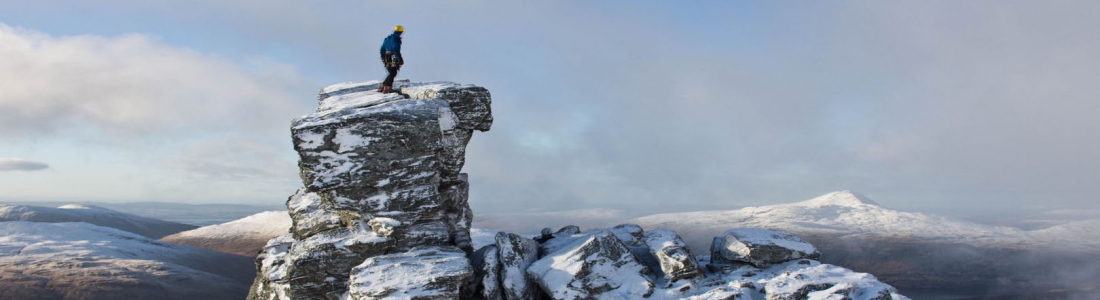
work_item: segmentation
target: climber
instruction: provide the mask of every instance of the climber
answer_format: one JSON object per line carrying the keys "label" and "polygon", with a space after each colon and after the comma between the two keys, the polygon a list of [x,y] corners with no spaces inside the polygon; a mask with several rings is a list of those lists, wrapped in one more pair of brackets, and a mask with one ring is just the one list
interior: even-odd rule
{"label": "climber", "polygon": [[554,237],[550,228],[545,228],[541,230],[541,236],[534,238],[536,242],[541,243],[539,244],[544,243],[549,240],[554,238]]}
{"label": "climber", "polygon": [[403,64],[403,60],[400,49],[401,47],[401,36],[404,30],[403,26],[399,25],[394,27],[394,32],[385,39],[380,49],[381,58],[388,73],[388,75],[377,91],[385,93],[393,93],[393,83],[398,71]]}

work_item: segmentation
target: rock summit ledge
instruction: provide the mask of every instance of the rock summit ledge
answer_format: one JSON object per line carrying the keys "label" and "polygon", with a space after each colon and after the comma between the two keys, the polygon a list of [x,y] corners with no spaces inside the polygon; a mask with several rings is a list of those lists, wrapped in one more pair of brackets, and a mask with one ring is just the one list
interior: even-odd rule
{"label": "rock summit ledge", "polygon": [[613,299],[722,299],[787,300],[824,299],[881,300],[908,299],[871,275],[817,262],[818,250],[792,234],[760,229],[734,229],[714,239],[710,255],[696,257],[675,232],[667,230],[645,230],[633,224],[583,231],[571,225],[536,240],[529,236],[500,232],[490,241],[471,241],[468,174],[461,173],[466,146],[475,131],[489,131],[492,122],[490,93],[485,88],[446,82],[419,83],[395,82],[396,94],[377,93],[378,82],[332,84],[319,92],[317,112],[294,120],[291,129],[294,148],[298,153],[303,187],[286,201],[293,223],[289,232],[268,242],[256,259],[257,273],[248,300],[470,299],[474,300]]}

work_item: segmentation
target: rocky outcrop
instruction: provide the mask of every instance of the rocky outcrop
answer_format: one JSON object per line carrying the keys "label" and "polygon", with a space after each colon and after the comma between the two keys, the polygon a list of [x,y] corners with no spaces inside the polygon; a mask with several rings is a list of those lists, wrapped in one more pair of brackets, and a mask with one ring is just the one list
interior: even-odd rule
{"label": "rocky outcrop", "polygon": [[503,291],[504,298],[510,300],[516,300],[535,299],[538,294],[538,286],[528,278],[526,271],[532,263],[538,260],[538,244],[532,239],[509,233],[501,232],[496,235],[496,247],[499,251],[500,269],[500,285]]}
{"label": "rocky outcrop", "polygon": [[495,245],[489,245],[477,250],[474,254],[472,259],[472,263],[474,267],[475,277],[471,284],[471,291],[485,300],[499,300],[504,299],[500,281],[501,275],[501,264],[498,249]]}
{"label": "rocky outcrop", "polygon": [[766,267],[773,264],[803,258],[818,259],[820,255],[813,245],[792,234],[778,231],[754,228],[741,228],[726,231],[724,235],[715,237],[712,246],[711,259],[713,263],[748,263],[758,267]]}
{"label": "rocky outcrop", "polygon": [[539,286],[555,299],[638,299],[648,297],[653,293],[655,284],[644,274],[649,273],[649,269],[632,254],[626,244],[610,232],[602,232],[577,240],[573,245],[563,247],[556,252],[550,254],[531,265],[527,273],[538,280]]}
{"label": "rocky outcrop", "polygon": [[414,248],[408,251],[376,256],[369,258],[361,264],[353,269],[350,281],[350,299],[356,300],[379,299],[399,299],[418,300],[441,299],[458,299],[461,288],[474,273],[465,256],[465,252],[453,246],[430,246]]}
{"label": "rocky outcrop", "polygon": [[697,264],[696,258],[687,247],[679,235],[670,230],[659,229],[648,231],[644,233],[645,243],[652,256],[656,259],[660,271],[665,282],[672,282],[680,279],[691,278],[701,274],[703,271]]}
{"label": "rocky outcrop", "polygon": [[[383,94],[376,92],[377,82],[337,84],[320,90],[317,112],[297,119],[290,126],[293,145],[298,154],[303,187],[286,202],[293,224],[288,235],[272,240],[257,258],[258,276],[249,299],[326,299],[347,294],[353,299],[371,299],[393,297],[408,299],[456,299],[473,272],[467,257],[472,253],[469,230],[472,218],[468,203],[468,177],[460,172],[464,162],[465,148],[475,130],[488,131],[492,122],[489,92],[484,88],[445,82],[427,83],[410,83],[406,81],[395,85],[401,93]],[[398,273],[420,275],[395,277],[390,275]]]}
{"label": "rocky outcrop", "polygon": [[475,130],[488,130],[492,122],[489,94],[484,88],[450,83],[411,83],[406,81],[395,84],[400,93],[381,94],[374,91],[378,83],[340,84],[321,89],[317,112],[294,120],[291,130],[294,147],[298,153],[303,187],[286,201],[293,223],[288,233],[269,241],[256,259],[257,275],[248,299],[351,299],[455,299],[491,300],[590,299],[840,299],[869,300],[908,299],[869,275],[815,262],[818,251],[795,236],[780,232],[752,229],[732,230],[714,240],[712,256],[695,258],[675,232],[664,230],[646,231],[634,223],[585,231],[569,225],[551,235],[548,229],[539,239],[506,232],[496,233],[491,243],[479,240],[483,248],[473,251],[470,230],[472,215],[468,204],[469,180],[462,170],[466,146]]}

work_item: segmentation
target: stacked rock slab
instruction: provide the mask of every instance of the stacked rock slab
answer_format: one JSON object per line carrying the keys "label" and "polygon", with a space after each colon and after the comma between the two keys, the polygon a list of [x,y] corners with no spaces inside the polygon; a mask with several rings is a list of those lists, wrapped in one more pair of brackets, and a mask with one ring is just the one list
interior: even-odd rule
{"label": "stacked rock slab", "polygon": [[[412,83],[406,81],[395,84],[400,93],[384,94],[376,92],[378,82],[337,84],[321,90],[317,112],[292,121],[291,131],[294,149],[298,152],[301,177],[304,186],[286,202],[294,223],[288,235],[271,240],[257,259],[258,275],[248,299],[379,299],[384,298],[423,299],[458,299],[461,288],[473,273],[467,258],[471,252],[469,228],[473,217],[468,204],[469,183],[466,174],[461,173],[465,150],[474,130],[488,131],[492,122],[489,91],[481,87],[444,82]],[[394,272],[408,273],[429,270],[417,276],[391,276]],[[424,264],[420,269],[409,262]]]}

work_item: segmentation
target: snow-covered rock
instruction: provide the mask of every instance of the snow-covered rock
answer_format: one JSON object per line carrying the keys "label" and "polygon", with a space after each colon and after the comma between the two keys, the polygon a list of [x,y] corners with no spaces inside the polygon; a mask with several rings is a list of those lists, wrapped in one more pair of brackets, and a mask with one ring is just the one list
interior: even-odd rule
{"label": "snow-covered rock", "polygon": [[741,228],[726,231],[723,235],[714,238],[712,246],[711,259],[712,263],[748,263],[758,267],[764,267],[774,264],[802,258],[817,259],[821,256],[813,245],[792,234],[770,230],[754,228]]}
{"label": "snow-covered rock", "polygon": [[237,220],[221,224],[206,226],[174,234],[161,238],[162,241],[178,244],[187,245],[238,255],[253,257],[259,252],[270,239],[287,233],[292,221],[286,211],[269,211],[256,214]]}
{"label": "snow-covered rock", "polygon": [[485,300],[499,300],[503,299],[503,293],[500,282],[502,265],[500,260],[498,248],[494,245],[489,245],[479,249],[474,252],[471,262],[474,269],[474,279],[472,283],[471,291]]}
{"label": "snow-covered rock", "polygon": [[22,205],[0,205],[0,222],[7,221],[55,222],[83,222],[101,226],[114,228],[134,233],[155,239],[187,230],[195,229],[197,226],[176,223],[124,213],[96,206],[74,204],[64,205],[56,208]]}
{"label": "snow-covered rock", "polygon": [[729,299],[748,300],[806,300],[829,299],[874,300],[908,300],[909,298],[899,294],[893,287],[880,282],[869,274],[854,272],[847,269],[810,260],[795,260],[763,268],[758,268],[747,265],[711,274],[698,285],[686,290],[662,290],[650,299],[725,300]]}
{"label": "snow-covered rock", "polygon": [[158,241],[138,234],[87,223],[54,223],[11,221],[0,223],[0,273],[4,279],[0,281],[0,299],[34,300],[39,299],[166,299],[242,299],[247,293],[247,285],[252,279],[251,259],[244,257]]}
{"label": "snow-covered rock", "polygon": [[767,299],[838,299],[871,300],[902,299],[895,290],[889,286],[879,282],[871,275],[864,273],[855,273],[846,269],[830,265],[821,265],[806,261],[806,265],[815,265],[811,267],[800,268],[802,267],[788,268],[786,272],[778,274],[764,284],[763,288],[767,293]]}
{"label": "snow-covered rock", "polygon": [[[293,224],[289,238],[280,236],[278,245],[289,244],[283,254],[283,246],[267,247],[257,260],[259,274],[283,272],[285,276],[266,277],[253,285],[252,299],[325,299],[348,291],[352,268],[366,261],[374,262],[370,267],[360,266],[364,274],[389,268],[383,260],[393,258],[394,270],[414,272],[398,261],[439,258],[416,249],[462,249],[462,262],[447,260],[449,264],[464,264],[466,270],[471,270],[466,256],[473,252],[470,230],[472,216],[468,202],[469,178],[460,172],[464,162],[465,148],[474,130],[487,131],[491,126],[490,95],[485,88],[444,82],[412,83],[404,81],[394,84],[400,93],[383,94],[376,91],[379,82],[343,83],[324,88],[319,92],[317,112],[293,120],[291,128],[292,143],[300,158],[299,167],[304,187],[288,200],[287,205]],[[353,299],[385,294],[398,298],[386,290],[385,284],[412,284],[408,282],[382,280],[367,287],[361,284],[350,292]],[[407,297],[452,297],[448,293]],[[368,275],[357,275],[361,283],[370,281]],[[409,291],[410,286],[392,287],[398,291]]]}
{"label": "snow-covered rock", "polygon": [[349,290],[350,299],[357,300],[387,299],[408,300],[458,299],[463,285],[473,273],[465,252],[454,246],[417,247],[407,251],[370,257],[351,271]]}
{"label": "snow-covered rock", "polygon": [[537,279],[539,286],[555,299],[571,300],[584,299],[639,299],[647,297],[653,293],[655,285],[645,274],[649,272],[648,267],[638,261],[625,244],[610,231],[606,231],[575,240],[571,245],[560,247],[558,251],[548,254],[531,265],[527,270],[528,274]]}
{"label": "snow-covered rock", "polygon": [[302,238],[327,231],[336,230],[342,228],[339,214],[332,210],[321,208],[322,202],[320,195],[302,188],[289,198],[286,203],[292,225],[290,228],[295,237]]}
{"label": "snow-covered rock", "polygon": [[[292,222],[289,233],[270,240],[256,258],[257,274],[249,300],[312,299],[484,299],[534,300],[549,296],[555,299],[676,299],[699,296],[712,298],[743,291],[749,299],[808,299],[798,293],[829,289],[828,293],[853,297],[893,290],[870,277],[832,266],[818,271],[816,261],[788,262],[762,268],[736,264],[703,275],[696,260],[673,231],[654,231],[647,234],[640,225],[628,224],[582,232],[576,227],[566,227],[540,244],[527,235],[471,229],[472,215],[468,205],[469,178],[461,172],[466,148],[474,130],[488,130],[492,121],[489,92],[481,87],[442,82],[424,83],[398,82],[399,94],[376,93],[377,82],[339,84],[321,89],[317,112],[294,120],[291,130],[294,149],[298,152],[303,187],[286,202]],[[653,281],[666,282],[689,277],[693,279],[659,287]],[[796,272],[806,273],[784,282],[778,277]],[[906,299],[889,293],[884,299]],[[812,288],[796,287],[803,281]]]}
{"label": "snow-covered rock", "polygon": [[663,280],[670,283],[679,279],[690,278],[697,276],[703,273],[702,269],[698,266],[696,258],[677,234],[670,230],[658,229],[644,232],[645,242],[651,254],[657,261],[657,268],[663,275]]}
{"label": "snow-covered rock", "polygon": [[538,243],[529,238],[510,233],[501,232],[496,235],[496,247],[499,252],[499,259],[501,263],[500,281],[505,299],[512,300],[535,299],[538,294],[538,287],[535,282],[528,277],[526,271],[532,263],[538,260]]}
{"label": "snow-covered rock", "polygon": [[[758,300],[790,299],[795,300],[826,299],[905,300],[894,288],[877,280],[874,276],[831,265],[822,264],[810,258],[792,259],[758,267],[748,263],[711,262],[709,256],[693,258],[675,232],[661,229],[637,232],[634,225],[625,224],[611,228],[598,228],[579,233],[569,230],[541,244],[541,251],[550,251],[526,269],[529,278],[536,280],[542,292],[554,299],[652,299],[656,300],[689,299],[735,299]],[[812,245],[798,243],[799,238],[771,231],[742,229],[734,231],[745,240],[762,245],[778,245],[812,252]],[[651,272],[620,237],[627,239],[643,236],[634,243],[668,254],[650,253],[661,261],[655,266],[669,271]],[[691,280],[670,280],[669,274],[679,274]],[[717,266],[713,268],[699,268],[703,265]]]}

